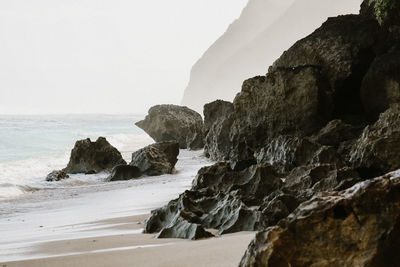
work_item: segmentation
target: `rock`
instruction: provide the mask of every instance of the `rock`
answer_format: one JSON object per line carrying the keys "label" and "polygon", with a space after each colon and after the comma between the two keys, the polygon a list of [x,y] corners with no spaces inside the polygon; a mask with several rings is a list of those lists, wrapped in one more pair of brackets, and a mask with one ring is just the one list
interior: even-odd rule
{"label": "rock", "polygon": [[333,147],[325,146],[315,143],[306,138],[287,136],[282,135],[276,138],[272,139],[266,147],[262,148],[260,152],[256,154],[258,163],[267,163],[272,165],[277,172],[284,174],[289,172],[296,167],[312,164],[334,164],[340,167],[344,164]]}
{"label": "rock", "polygon": [[350,160],[354,167],[360,169],[370,178],[400,168],[400,104],[394,104],[391,108],[381,114],[379,119],[376,123],[365,128],[360,138],[354,144],[350,153]]}
{"label": "rock", "polygon": [[148,113],[149,113],[144,120],[137,122],[136,125],[142,129],[152,137],[156,142],[171,141],[175,141],[179,143],[179,147],[183,149],[189,148],[194,150],[203,148],[204,144],[204,127],[201,115],[194,111],[186,107],[171,105],[158,105],[151,108]]}
{"label": "rock", "polygon": [[358,127],[352,126],[354,125],[347,124],[340,120],[332,120],[323,128],[316,134],[311,137],[311,140],[322,145],[337,147],[343,142],[353,139],[359,136],[361,132]]}
{"label": "rock", "polygon": [[[217,229],[220,235],[240,231],[252,231],[264,229],[267,227],[268,220],[256,206],[262,204],[265,197],[279,189],[282,185],[281,179],[275,175],[271,166],[267,165],[253,166],[241,172],[233,171],[230,167],[228,163],[218,163],[212,166],[202,168],[194,181],[192,189],[180,195],[178,199],[172,201],[166,206],[152,212],[150,217],[145,226],[145,232],[150,233],[163,233],[158,235],[160,237],[170,237],[193,238],[194,229],[201,229],[200,226],[204,229]],[[202,229],[197,231],[204,233]],[[199,236],[204,237],[203,233]]]}
{"label": "rock", "polygon": [[141,172],[139,168],[135,166],[125,165],[119,165],[114,167],[110,175],[107,179],[107,180],[111,181],[115,181],[128,180],[140,177],[141,176]]}
{"label": "rock", "polygon": [[312,199],[302,204],[286,219],[279,222],[278,226],[271,227],[264,232],[259,232],[249,246],[239,265],[243,267],[258,266],[397,266],[400,259],[398,251],[400,244],[400,178],[397,172],[386,176],[360,183],[344,191],[319,194]]}
{"label": "rock", "polygon": [[47,181],[49,182],[58,181],[69,178],[69,175],[65,172],[61,170],[55,170],[51,172],[51,173],[47,175],[46,180]]}
{"label": "rock", "polygon": [[391,26],[400,25],[400,19],[398,15],[400,12],[400,3],[396,0],[364,0],[361,5],[360,14],[365,17],[371,18],[376,20],[385,28],[390,28]]}
{"label": "rock", "polygon": [[80,173],[97,173],[103,171],[107,171],[111,170],[114,166],[122,164],[126,164],[122,157],[120,152],[115,148],[111,145],[108,142],[104,137],[99,137],[95,142],[91,142],[90,138],[82,140],[76,142],[75,146],[71,152],[70,160],[67,166],[63,171],[73,174]]}
{"label": "rock", "polygon": [[305,38],[299,41],[288,50],[276,61],[271,69],[295,67],[312,65],[321,67],[321,74],[326,77],[330,90],[333,109],[333,117],[345,119],[351,116],[356,116],[363,115],[363,108],[359,96],[359,89],[363,78],[375,56],[374,47],[378,41],[380,28],[377,22],[371,19],[356,15],[347,15],[328,19],[322,26],[313,33]]}
{"label": "rock", "polygon": [[221,161],[229,159],[229,152],[231,144],[229,134],[233,121],[232,117],[233,111],[233,104],[229,102],[225,101],[218,100],[211,103],[204,105],[204,120],[206,137],[205,138],[205,148],[204,146],[205,155],[216,161]]}
{"label": "rock", "polygon": [[217,100],[215,101],[204,105],[204,121],[205,129],[206,135],[212,126],[231,114],[234,110],[233,103],[226,101],[221,100]]}
{"label": "rock", "polygon": [[171,174],[177,161],[177,157],[179,154],[179,144],[176,142],[171,141],[167,142],[161,142],[150,145],[137,151],[132,154],[132,160],[130,165],[138,168],[142,174],[151,176],[155,176],[165,174]]}
{"label": "rock", "polygon": [[299,200],[304,201],[309,199],[316,193],[324,191],[328,191],[344,189],[352,186],[356,183],[361,181],[359,174],[351,168],[346,167],[339,169],[335,166],[330,164],[324,164],[320,165],[311,165],[299,167],[291,171],[289,175],[285,177],[285,183],[282,189],[282,191],[294,196]]}
{"label": "rock", "polygon": [[376,58],[369,69],[363,80],[361,91],[361,97],[368,119],[373,122],[377,120],[380,114],[390,107],[391,104],[400,103],[400,49],[386,53]]}

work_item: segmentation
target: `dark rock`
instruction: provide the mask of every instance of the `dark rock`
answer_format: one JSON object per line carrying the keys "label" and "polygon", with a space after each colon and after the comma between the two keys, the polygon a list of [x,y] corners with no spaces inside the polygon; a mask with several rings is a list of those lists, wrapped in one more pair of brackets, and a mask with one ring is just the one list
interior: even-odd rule
{"label": "dark rock", "polygon": [[272,165],[277,172],[286,173],[297,167],[312,164],[334,164],[340,167],[344,165],[336,151],[333,147],[325,146],[315,143],[306,138],[295,137],[291,136],[282,136],[272,139],[266,147],[262,148],[260,152],[256,154],[258,163],[267,163]]}
{"label": "dark rock", "polygon": [[361,181],[359,174],[353,169],[346,167],[339,169],[336,166],[328,164],[321,165],[311,165],[299,167],[293,170],[289,175],[285,177],[285,183],[281,190],[295,196],[300,200],[304,201],[308,199],[318,192],[346,189]]}
{"label": "dark rock", "polygon": [[400,168],[400,104],[396,104],[380,115],[379,120],[374,124],[365,128],[360,138],[355,143],[350,153],[350,160],[355,168],[363,169],[370,173],[370,179],[374,175],[379,175]]}
{"label": "dark rock", "polygon": [[204,105],[204,122],[206,134],[207,134],[211,127],[216,123],[218,123],[223,119],[233,113],[234,107],[233,108],[233,103],[226,101],[221,100],[217,100],[215,101]]}
{"label": "dark rock", "polygon": [[398,15],[400,14],[400,3],[396,0],[364,0],[361,5],[360,14],[365,17],[377,20],[385,29],[389,28],[393,26],[400,25],[400,19]]}
{"label": "dark rock", "polygon": [[141,176],[141,172],[139,168],[135,166],[125,165],[119,165],[114,167],[110,175],[107,179],[107,180],[111,181],[115,181],[128,180],[140,177]]}
{"label": "dark rock", "polygon": [[386,176],[360,183],[349,189],[338,192],[323,193],[302,204],[286,219],[279,222],[278,226],[269,228],[264,232],[259,232],[249,246],[241,261],[240,266],[352,266],[397,266],[400,259],[398,251],[400,244],[400,177],[394,173]]}
{"label": "dark rock", "polygon": [[63,171],[74,174],[79,173],[98,173],[98,172],[111,170],[114,166],[122,164],[126,164],[122,157],[120,152],[115,148],[111,145],[108,142],[104,137],[99,137],[95,142],[91,142],[90,138],[82,140],[76,142],[75,146],[71,152],[70,160],[67,166]]}
{"label": "dark rock", "polygon": [[340,120],[331,121],[323,128],[316,134],[311,137],[311,140],[320,144],[323,145],[338,147],[342,142],[356,138],[361,132],[359,128],[349,124],[347,124]]}
{"label": "dark rock", "polygon": [[179,143],[179,147],[183,149],[189,148],[192,149],[200,149],[204,147],[204,127],[201,115],[194,111],[186,107],[171,105],[158,105],[151,108],[148,113],[149,113],[144,120],[137,122],[136,125],[141,128],[153,138],[156,142],[171,141],[175,141]]}
{"label": "dark rock", "polygon": [[272,70],[281,67],[285,68],[311,65],[321,67],[321,73],[327,80],[329,84],[333,110],[333,117],[346,119],[350,116],[359,115],[363,115],[363,108],[359,96],[359,89],[364,75],[375,56],[374,47],[378,40],[380,29],[378,23],[374,20],[355,15],[347,15],[328,19],[322,26],[309,36],[299,41],[281,56],[274,64]]}
{"label": "dark rock", "polygon": [[[240,231],[251,231],[265,229],[268,220],[256,206],[262,204],[264,197],[277,190],[282,186],[282,182],[280,178],[276,176],[271,167],[267,165],[253,166],[241,172],[236,172],[230,169],[229,163],[218,163],[216,165],[202,168],[196,178],[193,184],[192,190],[184,192],[178,199],[172,201],[164,207],[153,211],[149,219],[146,223],[145,232],[150,233],[163,233],[158,235],[160,237],[176,237],[193,238],[194,229],[217,229],[220,234],[230,233]],[[185,233],[186,229],[191,233]],[[202,230],[198,230],[202,234]]]}
{"label": "dark rock", "polygon": [[206,132],[205,143],[204,151],[206,156],[216,161],[221,161],[228,160],[231,147],[230,132],[233,122],[233,104],[229,102],[221,101],[215,101],[205,105],[204,108],[204,120]]}
{"label": "dark rock", "polygon": [[69,178],[69,175],[65,172],[62,170],[55,170],[51,172],[51,173],[47,175],[46,180],[47,181],[51,182],[56,181],[58,181]]}
{"label": "dark rock", "polygon": [[376,58],[369,69],[363,80],[361,91],[361,98],[363,102],[366,113],[370,121],[375,121],[379,118],[379,114],[383,112],[390,107],[391,104],[400,103],[400,48],[394,51],[391,51]]}
{"label": "dark rock", "polygon": [[150,145],[137,151],[132,154],[132,160],[130,165],[138,168],[142,174],[151,176],[155,176],[165,174],[171,174],[177,161],[177,157],[179,154],[179,144],[176,142],[169,141],[171,142],[161,142]]}

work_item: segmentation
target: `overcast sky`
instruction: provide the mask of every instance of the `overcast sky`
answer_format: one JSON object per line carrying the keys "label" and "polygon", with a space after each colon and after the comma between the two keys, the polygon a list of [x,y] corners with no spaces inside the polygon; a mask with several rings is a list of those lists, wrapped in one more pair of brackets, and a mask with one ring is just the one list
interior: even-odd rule
{"label": "overcast sky", "polygon": [[231,22],[238,16],[248,0],[74,0],[0,0],[0,114],[37,113],[143,113],[152,105],[162,103],[179,103],[188,80],[191,66],[202,54],[226,29]]}

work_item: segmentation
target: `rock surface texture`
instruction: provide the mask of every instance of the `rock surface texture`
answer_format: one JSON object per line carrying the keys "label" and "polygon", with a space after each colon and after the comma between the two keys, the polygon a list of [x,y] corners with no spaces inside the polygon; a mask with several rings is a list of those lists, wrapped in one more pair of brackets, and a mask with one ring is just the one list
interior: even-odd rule
{"label": "rock surface texture", "polygon": [[276,226],[269,228],[264,232],[260,232],[251,243],[239,266],[247,267],[254,266],[375,266],[398,266],[400,255],[397,251],[400,247],[400,173],[391,174],[361,183],[344,191],[319,194],[312,199],[303,203],[290,215]]}
{"label": "rock surface texture", "polygon": [[382,23],[364,10],[362,15],[348,15],[331,18],[312,34],[297,42],[278,59],[265,76],[258,76],[247,80],[233,102],[217,101],[205,105],[205,155],[219,162],[199,171],[190,189],[163,207],[153,211],[145,226],[145,231],[161,237],[172,237],[196,239],[208,237],[215,233],[223,234],[241,231],[261,231],[250,245],[240,266],[397,266],[399,261],[400,237],[400,169],[400,127],[399,70],[397,52],[400,45],[400,31],[395,24]]}
{"label": "rock surface texture", "polygon": [[73,174],[80,173],[97,173],[103,171],[110,171],[114,166],[122,164],[126,164],[122,157],[120,152],[114,147],[103,137],[99,137],[94,143],[89,138],[75,142],[75,146],[71,152],[70,160],[67,166],[63,171]]}
{"label": "rock surface texture", "polygon": [[171,174],[177,161],[178,161],[177,157],[179,154],[179,144],[176,142],[160,142],[148,146],[137,151],[132,154],[132,160],[129,165],[133,166],[138,168],[143,175],[154,176],[165,174]]}
{"label": "rock surface texture", "polygon": [[204,127],[201,115],[194,111],[186,107],[173,105],[157,105],[150,109],[145,119],[136,123],[136,125],[142,129],[152,137],[156,142],[171,141],[175,141],[179,143],[179,147],[183,149],[189,148],[194,150],[203,148],[204,144]]}

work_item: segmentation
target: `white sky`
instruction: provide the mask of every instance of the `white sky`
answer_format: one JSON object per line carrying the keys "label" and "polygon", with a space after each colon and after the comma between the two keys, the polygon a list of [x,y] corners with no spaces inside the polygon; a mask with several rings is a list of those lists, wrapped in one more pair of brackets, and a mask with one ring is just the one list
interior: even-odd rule
{"label": "white sky", "polygon": [[152,105],[163,103],[179,103],[189,78],[190,68],[201,55],[225,30],[232,21],[239,16],[248,0],[44,0],[0,0],[0,114],[41,113],[144,113]]}

